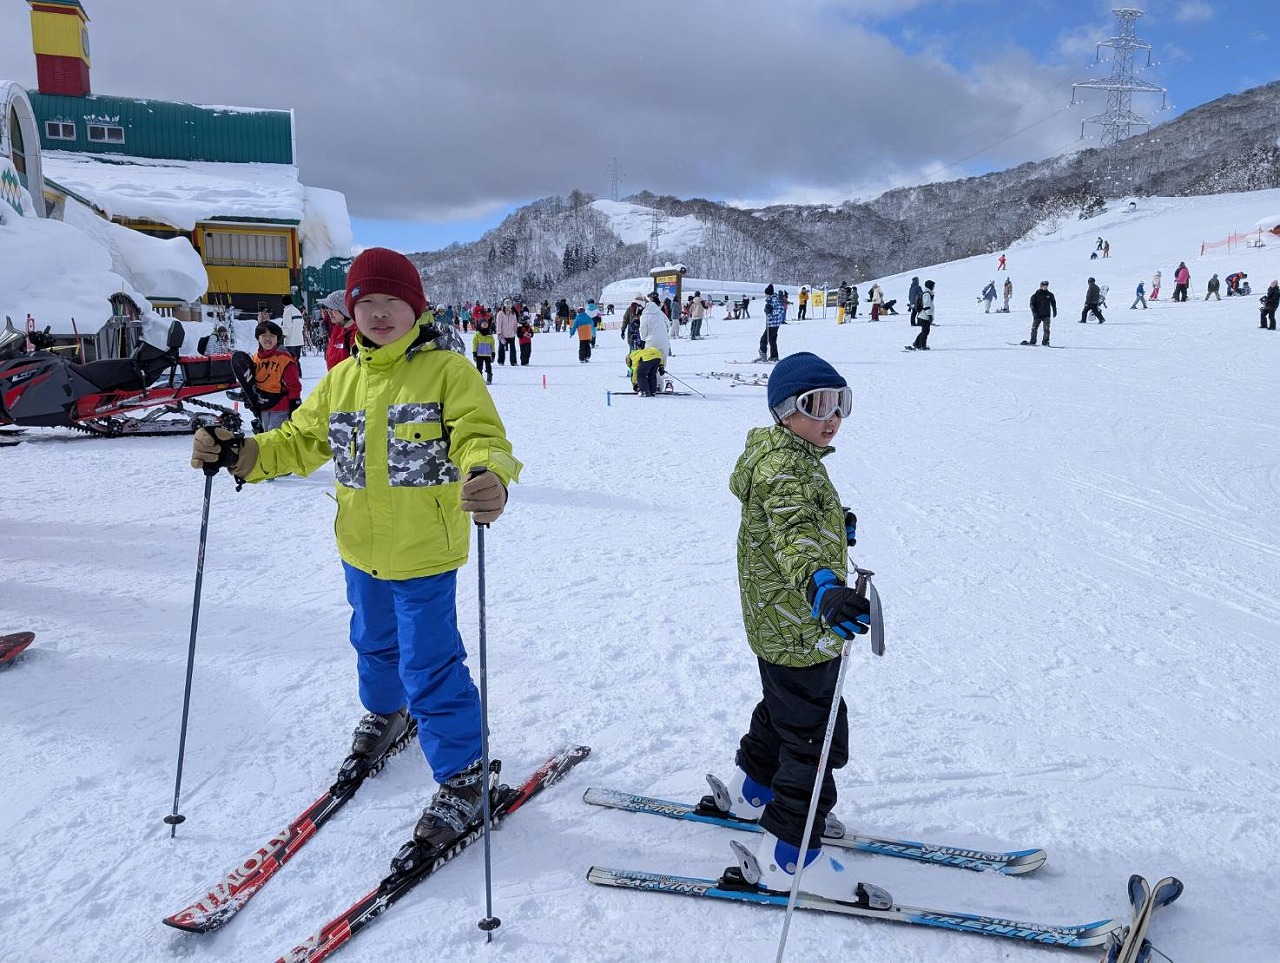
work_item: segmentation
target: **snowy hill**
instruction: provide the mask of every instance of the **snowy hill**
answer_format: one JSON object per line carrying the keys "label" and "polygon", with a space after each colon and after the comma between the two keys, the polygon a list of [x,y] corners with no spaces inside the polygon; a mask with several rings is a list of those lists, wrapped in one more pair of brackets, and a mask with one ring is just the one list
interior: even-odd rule
{"label": "snowy hill", "polygon": [[[855,561],[877,571],[889,646],[882,660],[855,644],[847,687],[852,761],[837,776],[840,814],[852,828],[971,847],[1045,846],[1049,863],[1031,878],[992,877],[868,856],[850,859],[851,872],[914,904],[1061,923],[1125,916],[1128,874],[1181,876],[1187,895],[1157,918],[1150,936],[1172,960],[1273,963],[1280,940],[1274,873],[1260,857],[1280,845],[1274,810],[1280,782],[1280,667],[1274,653],[1280,622],[1279,333],[1258,330],[1256,297],[1202,302],[1205,278],[1243,268],[1259,289],[1280,272],[1280,243],[1199,257],[1200,244],[1280,209],[1280,191],[1210,197],[1140,199],[1087,221],[1065,218],[1006,251],[1016,291],[1012,314],[984,314],[974,298],[997,274],[994,254],[889,275],[886,293],[901,298],[911,274],[937,280],[939,321],[928,354],[902,351],[913,332],[903,316],[876,324],[792,323],[780,330],[782,351],[818,350],[850,378],[856,405],[825,465],[860,521]],[[5,771],[0,956],[27,961],[244,961],[282,954],[377,881],[432,791],[428,767],[413,750],[394,760],[219,935],[191,938],[159,924],[255,849],[326,788],[359,714],[341,573],[332,543],[332,471],[245,488],[217,479],[211,515],[182,806],[187,819],[173,841],[160,819],[171,807],[202,489],[182,438],[101,440],[36,429],[0,452],[0,632],[31,628],[39,635],[25,662],[0,675],[0,771]],[[748,428],[767,423],[763,390],[713,375],[750,373],[761,321],[728,322],[714,315],[706,341],[677,341],[670,371],[698,394],[649,400],[623,395],[622,341],[606,330],[591,365],[578,364],[570,337],[537,335],[530,368],[497,368],[492,389],[526,472],[486,542],[492,746],[513,781],[568,741],[589,742],[593,756],[494,834],[496,942],[483,945],[482,853],[470,851],[395,907],[337,957],[350,963],[408,959],[771,961],[783,918],[776,911],[593,888],[582,878],[592,864],[714,875],[731,862],[729,831],[586,807],[579,797],[592,784],[695,799],[707,770],[727,773],[760,684],[743,636],[733,557],[739,509],[726,484]],[[791,926],[789,960],[1040,963],[1056,951],[981,937],[804,914]],[[1052,350],[1016,346],[1029,332],[1026,298],[1042,278],[1059,295]],[[1112,285],[1106,325],[1076,323],[1088,275]],[[475,560],[459,573],[460,623],[475,652]],[[1128,311],[1133,284],[1161,268],[1167,288],[1148,311]],[[1186,259],[1197,299],[1170,304],[1173,266]],[[1097,235],[1111,241],[1110,259],[1088,260]],[[308,388],[323,372],[319,358],[305,358]]]}

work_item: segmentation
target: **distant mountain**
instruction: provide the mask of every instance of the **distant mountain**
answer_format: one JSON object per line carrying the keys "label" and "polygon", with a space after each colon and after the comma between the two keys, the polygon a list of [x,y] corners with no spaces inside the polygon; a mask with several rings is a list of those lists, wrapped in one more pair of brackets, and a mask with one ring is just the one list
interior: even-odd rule
{"label": "distant mountain", "polygon": [[573,302],[597,294],[610,280],[647,275],[651,267],[674,259],[688,266],[690,276],[755,281],[775,278],[864,281],[917,266],[1000,250],[1049,219],[1091,215],[1109,199],[1134,195],[1185,196],[1280,188],[1280,81],[1214,100],[1105,151],[1089,149],[981,176],[896,189],[867,202],[847,202],[837,206],[791,205],[745,210],[701,199],[685,200],[643,192],[620,202],[599,201],[581,192],[539,200],[516,211],[478,241],[411,256],[424,275],[432,301],[455,303],[479,297],[487,300],[518,293],[532,299],[567,297]]}

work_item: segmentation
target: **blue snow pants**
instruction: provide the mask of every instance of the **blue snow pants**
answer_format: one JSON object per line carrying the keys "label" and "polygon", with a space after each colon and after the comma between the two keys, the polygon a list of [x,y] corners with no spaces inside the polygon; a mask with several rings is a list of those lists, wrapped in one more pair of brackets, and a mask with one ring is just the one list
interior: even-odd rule
{"label": "blue snow pants", "polygon": [[348,602],[352,605],[350,639],[356,651],[360,701],[367,711],[388,715],[406,705],[418,725],[419,742],[437,783],[442,783],[481,758],[481,716],[479,695],[465,662],[466,654],[457,625],[455,597],[456,571],[405,580],[382,580],[344,563]]}

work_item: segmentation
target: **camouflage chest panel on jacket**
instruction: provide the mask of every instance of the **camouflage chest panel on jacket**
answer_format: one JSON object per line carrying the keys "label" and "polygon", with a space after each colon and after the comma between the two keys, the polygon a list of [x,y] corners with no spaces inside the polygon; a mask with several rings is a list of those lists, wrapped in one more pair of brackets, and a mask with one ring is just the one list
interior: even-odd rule
{"label": "camouflage chest panel on jacket", "polygon": [[847,574],[843,507],[820,459],[834,449],[818,449],[780,425],[750,430],[746,448],[731,476],[730,488],[743,504],[736,550],[744,625],[752,652],[772,663],[803,668],[838,657],[843,641],[813,618],[805,594],[812,573],[826,567],[843,579]]}

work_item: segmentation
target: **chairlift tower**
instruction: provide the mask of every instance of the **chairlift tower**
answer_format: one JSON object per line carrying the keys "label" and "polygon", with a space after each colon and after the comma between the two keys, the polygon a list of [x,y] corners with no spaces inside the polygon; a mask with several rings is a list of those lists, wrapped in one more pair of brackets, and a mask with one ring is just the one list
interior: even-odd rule
{"label": "chairlift tower", "polygon": [[619,181],[623,174],[616,155],[606,170],[606,175],[610,178],[611,188],[611,199],[616,202],[618,198]]}
{"label": "chairlift tower", "polygon": [[1163,110],[1167,108],[1167,89],[1135,78],[1134,59],[1135,51],[1145,50],[1147,54],[1146,68],[1151,66],[1151,45],[1136,37],[1136,21],[1144,12],[1134,8],[1117,8],[1112,11],[1117,19],[1117,35],[1099,43],[1095,63],[1101,63],[1101,47],[1108,47],[1113,50],[1111,75],[1105,80],[1087,81],[1073,84],[1072,104],[1076,103],[1076,88],[1107,90],[1107,104],[1105,110],[1082,121],[1082,138],[1086,124],[1095,123],[1102,128],[1101,145],[1104,150],[1127,138],[1135,128],[1150,129],[1150,122],[1132,110],[1132,97],[1134,93],[1161,93]]}

